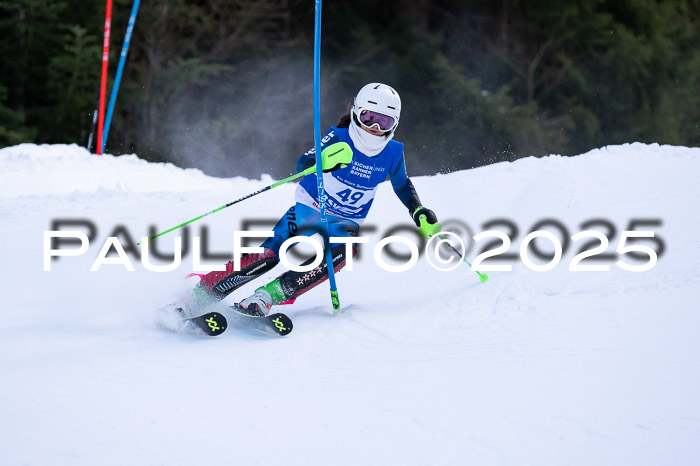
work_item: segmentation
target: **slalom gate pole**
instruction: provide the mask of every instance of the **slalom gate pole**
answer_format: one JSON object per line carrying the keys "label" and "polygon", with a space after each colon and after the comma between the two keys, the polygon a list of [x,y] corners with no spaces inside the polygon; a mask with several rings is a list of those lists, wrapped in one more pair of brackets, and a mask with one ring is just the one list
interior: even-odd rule
{"label": "slalom gate pole", "polygon": [[313,80],[314,96],[314,123],[315,149],[317,184],[321,225],[324,235],[325,257],[329,279],[332,304],[334,310],[338,310],[340,306],[339,298],[336,283],[332,256],[329,237],[329,228],[326,210],[322,163],[321,148],[320,105],[320,60],[322,0],[315,0],[315,7],[314,59],[314,76]]}
{"label": "slalom gate pole", "polygon": [[444,236],[438,234],[437,236],[442,240],[443,240],[446,245],[461,258],[470,268],[472,270],[479,276],[480,282],[485,283],[488,279],[488,275],[480,272],[472,268],[472,264],[464,257],[462,255]]}
{"label": "slalom gate pole", "polygon": [[[209,215],[217,212],[259,194],[267,191],[291,181],[303,176],[312,174],[316,170],[315,166],[310,168],[277,182],[267,186],[261,189],[222,206],[174,227],[159,233],[153,236],[149,237],[147,241],[150,241],[158,237],[201,219]],[[137,245],[141,245],[140,241]]]}
{"label": "slalom gate pole", "polygon": [[111,25],[112,0],[107,0],[106,9],[105,24],[103,45],[102,68],[100,91],[100,98],[98,122],[98,127],[96,145],[96,153],[101,156],[102,150],[104,115],[105,100],[109,53],[109,45]]}
{"label": "slalom gate pole", "polygon": [[140,0],[134,0],[121,52],[120,59],[115,77],[115,80],[113,85],[109,104],[107,114],[104,125],[104,135],[101,144],[103,153],[107,141],[112,117],[121,79],[122,74],[127,55],[134,26],[136,21]]}

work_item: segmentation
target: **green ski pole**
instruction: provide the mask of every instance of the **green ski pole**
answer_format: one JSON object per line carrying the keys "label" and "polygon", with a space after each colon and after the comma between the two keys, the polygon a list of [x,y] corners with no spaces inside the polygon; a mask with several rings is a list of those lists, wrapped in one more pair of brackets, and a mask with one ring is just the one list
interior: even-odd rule
{"label": "green ski pole", "polygon": [[316,171],[316,167],[312,166],[305,170],[261,189],[222,206],[167,230],[164,231],[148,238],[148,242],[158,237],[192,223],[214,213],[222,210],[235,204],[284,184],[306,175],[310,175]]}
{"label": "green ski pole", "polygon": [[485,283],[488,279],[488,275],[480,272],[472,268],[472,264],[464,257],[462,255],[450,242],[446,240],[444,236],[438,234],[437,236],[444,241],[447,246],[460,257],[461,257],[464,262],[479,276],[480,282]]}
{"label": "green ski pole", "polygon": [[436,236],[439,238],[455,253],[479,276],[480,282],[485,283],[488,279],[488,275],[473,269],[471,264],[447,239],[439,233],[441,227],[440,224],[427,224],[427,215],[419,215],[419,227],[421,232],[424,237],[432,237]]}

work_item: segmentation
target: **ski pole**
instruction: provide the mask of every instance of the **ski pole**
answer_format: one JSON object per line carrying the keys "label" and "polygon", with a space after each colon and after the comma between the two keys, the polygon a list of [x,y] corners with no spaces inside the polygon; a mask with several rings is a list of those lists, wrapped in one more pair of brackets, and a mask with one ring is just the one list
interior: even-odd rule
{"label": "ski pole", "polygon": [[[147,239],[150,241],[158,237],[189,224],[201,219],[209,215],[224,209],[249,198],[272,189],[303,176],[312,174],[316,171],[316,167],[312,166],[303,171],[277,182],[267,186],[261,189],[222,206],[167,230],[150,237]],[[141,245],[140,241],[137,245]]]}
{"label": "ski pole", "polygon": [[441,227],[439,223],[435,224],[429,224],[427,221],[427,216],[424,214],[419,216],[420,229],[422,232],[426,232],[427,236],[431,238],[435,236],[441,239],[444,244],[451,248],[453,252],[457,254],[479,277],[479,278],[482,283],[488,281],[488,276],[485,274],[473,269],[472,264],[466,259],[466,255],[464,256],[442,235],[439,232]]}
{"label": "ski pole", "polygon": [[480,272],[472,268],[472,264],[466,259],[466,256],[462,256],[462,254],[441,234],[436,235],[454,252],[460,257],[461,257],[464,262],[479,276],[480,282],[485,283],[488,279],[488,275]]}

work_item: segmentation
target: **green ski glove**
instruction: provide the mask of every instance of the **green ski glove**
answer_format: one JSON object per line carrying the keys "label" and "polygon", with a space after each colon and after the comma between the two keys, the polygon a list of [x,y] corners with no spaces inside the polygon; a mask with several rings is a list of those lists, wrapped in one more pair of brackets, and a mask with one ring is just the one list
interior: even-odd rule
{"label": "green ski glove", "polygon": [[419,228],[419,234],[425,238],[429,238],[434,235],[439,233],[442,228],[440,223],[439,223],[435,214],[432,210],[420,205],[413,213],[412,217],[414,221]]}
{"label": "green ski glove", "polygon": [[337,142],[323,149],[321,154],[322,160],[322,167],[324,172],[330,172],[338,169],[347,167],[352,162],[353,154],[351,147],[345,142]]}

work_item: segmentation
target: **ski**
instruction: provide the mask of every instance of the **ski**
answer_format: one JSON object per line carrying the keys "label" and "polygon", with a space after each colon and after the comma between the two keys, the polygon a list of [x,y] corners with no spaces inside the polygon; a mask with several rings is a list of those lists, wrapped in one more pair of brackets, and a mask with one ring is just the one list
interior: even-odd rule
{"label": "ski", "polygon": [[225,331],[228,325],[226,318],[220,312],[208,312],[199,316],[183,319],[187,322],[191,322],[209,336],[217,336]]}
{"label": "ski", "polygon": [[276,313],[264,316],[257,316],[242,312],[236,305],[229,307],[236,317],[236,324],[240,323],[255,330],[270,334],[282,336],[288,335],[293,330],[293,322],[287,315],[280,313]]}
{"label": "ski", "polygon": [[192,311],[187,312],[175,303],[161,308],[168,313],[174,311],[182,322],[190,322],[196,327],[200,329],[208,336],[219,336],[230,326],[237,328],[250,329],[273,335],[284,336],[289,334],[294,327],[291,318],[281,312],[262,316],[252,315],[237,304],[230,306],[219,303],[214,303],[199,311],[199,315],[188,317]]}

